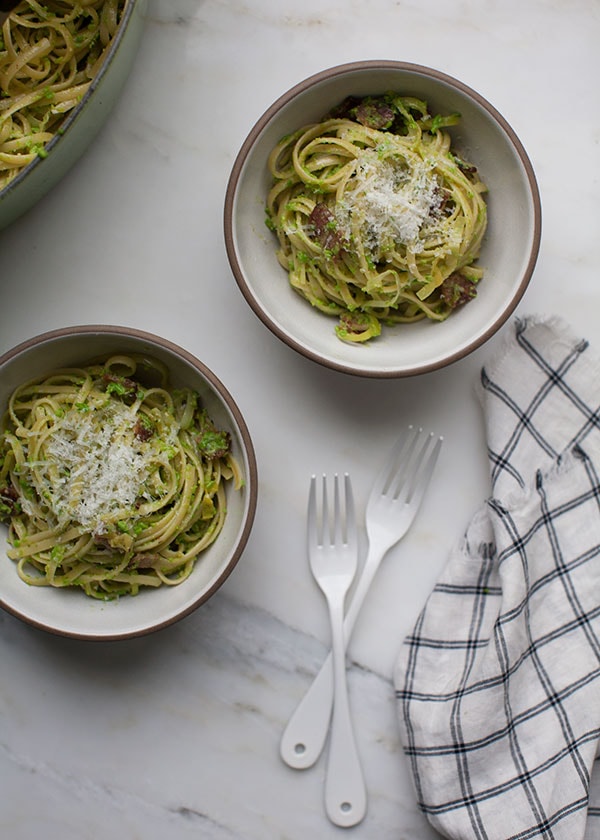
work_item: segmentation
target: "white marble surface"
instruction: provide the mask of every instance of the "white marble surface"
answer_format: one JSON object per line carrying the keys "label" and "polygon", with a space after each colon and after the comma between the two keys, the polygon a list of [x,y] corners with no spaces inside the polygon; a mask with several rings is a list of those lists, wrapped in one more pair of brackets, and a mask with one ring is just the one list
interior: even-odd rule
{"label": "white marble surface", "polygon": [[530,155],[539,180],[544,212],[541,252],[533,281],[518,311],[563,314],[581,334],[598,341],[599,137],[600,6],[597,0],[368,0],[253,0],[151,0],[142,47],[123,95],[94,146],[51,194],[23,218],[1,233],[0,352],[41,331],[75,323],[119,323],[154,331],[183,345],[210,366],[229,388],[247,419],[257,452],[261,490],[254,530],[237,570],[210,603],[175,626],[140,640],[99,645],[52,637],[0,614],[0,836],[9,840],[138,840],[334,838],[345,832],[328,823],[322,807],[323,759],[311,771],[292,771],[279,760],[278,746],[283,727],[328,650],[328,628],[324,601],[310,575],[305,554],[304,517],[310,472],[349,470],[362,509],[374,471],[401,427],[412,421],[443,434],[447,441],[432,490],[409,536],[387,556],[349,647],[351,699],[369,793],[369,815],[351,834],[358,838],[427,840],[436,836],[416,808],[407,766],[398,741],[391,675],[399,645],[418,613],[448,552],[488,491],[482,420],[473,391],[480,367],[502,340],[502,333],[470,357],[441,372],[410,380],[372,381],[336,374],[297,355],[274,338],[247,307],[229,271],[222,238],[222,202],[230,167],[248,129],[275,98],[301,79],[332,64],[367,58],[399,59],[434,66],[478,89],[511,122]]}

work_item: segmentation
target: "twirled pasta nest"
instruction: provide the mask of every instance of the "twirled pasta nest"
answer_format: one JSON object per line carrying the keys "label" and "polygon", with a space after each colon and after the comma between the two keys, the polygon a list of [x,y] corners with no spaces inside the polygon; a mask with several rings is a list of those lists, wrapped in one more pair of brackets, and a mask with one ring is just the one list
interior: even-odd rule
{"label": "twirled pasta nest", "polygon": [[382,325],[426,319],[441,321],[476,296],[476,287],[484,272],[476,263],[487,224],[486,188],[475,167],[453,150],[450,133],[446,129],[459,121],[459,114],[431,116],[426,102],[413,97],[390,93],[374,97],[348,98],[318,123],[303,126],[280,141],[269,156],[269,169],[274,180],[267,198],[267,224],[278,237],[277,258],[287,272],[291,286],[321,312],[338,317],[337,336],[349,342],[365,342],[381,334]]}

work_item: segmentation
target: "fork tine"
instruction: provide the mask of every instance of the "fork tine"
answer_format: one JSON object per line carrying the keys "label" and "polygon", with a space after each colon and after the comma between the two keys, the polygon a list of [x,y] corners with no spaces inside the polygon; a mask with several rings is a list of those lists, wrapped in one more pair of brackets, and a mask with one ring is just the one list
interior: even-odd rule
{"label": "fork tine", "polygon": [[[333,544],[334,534],[330,519],[327,481],[327,477],[324,473],[319,484],[315,475],[311,477],[308,506],[308,536],[310,543],[319,546],[327,544]],[[337,485],[334,490],[334,509],[339,505]],[[337,484],[337,475],[334,480]]]}
{"label": "fork tine", "polygon": [[372,491],[373,495],[380,493],[384,494],[388,492],[389,486],[398,470],[402,470],[420,432],[420,429],[416,429],[410,424],[406,431],[399,437],[390,454],[381,468],[374,482]]}
{"label": "fork tine", "polygon": [[403,503],[418,502],[424,493],[436,463],[443,439],[442,437],[436,438],[432,432],[422,439],[423,429],[410,425],[405,433],[401,435],[394,447],[386,463],[382,468],[374,484],[373,495],[379,493],[394,499],[402,498]]}
{"label": "fork tine", "polygon": [[[415,429],[411,427],[412,435],[407,439],[407,444],[403,449],[401,455],[400,460],[392,463],[393,472],[390,479],[386,494],[393,498],[397,498],[402,487],[410,486],[411,479],[413,479],[423,453],[423,447],[419,450],[419,443],[424,430],[420,427]],[[424,446],[428,443],[427,437]]]}
{"label": "fork tine", "polygon": [[352,486],[349,474],[345,473],[344,477],[345,497],[345,519],[346,543],[350,546],[354,546],[357,541],[357,529]]}
{"label": "fork tine", "polygon": [[411,459],[404,474],[399,475],[394,488],[393,498],[406,504],[412,503],[418,505],[427,487],[441,448],[443,438],[439,437],[436,439],[433,433],[430,433],[424,441],[419,449],[412,453]]}
{"label": "fork tine", "polygon": [[413,445],[409,454],[404,463],[400,465],[399,469],[390,484],[388,494],[396,500],[401,495],[407,501],[411,498],[415,482],[425,458],[427,450],[435,436],[431,433],[425,436],[423,441],[423,429],[419,428],[413,439]]}
{"label": "fork tine", "polygon": [[307,535],[310,544],[320,546],[327,545],[354,545],[357,540],[357,531],[352,486],[349,474],[344,473],[342,484],[337,473],[333,478],[333,517],[330,512],[331,503],[328,488],[327,477],[324,473],[320,483],[315,475],[311,476],[308,500],[307,523]]}
{"label": "fork tine", "polygon": [[[412,489],[411,495],[406,501],[418,506],[426,490],[430,480],[442,446],[443,441],[443,437],[439,435],[433,447],[427,456],[427,459],[424,464],[422,463],[415,477],[415,483]],[[432,434],[430,440],[434,440]]]}
{"label": "fork tine", "polygon": [[331,545],[341,545],[344,541],[344,532],[343,515],[341,509],[339,478],[337,472],[334,476],[334,508],[333,521],[330,525],[331,541]]}
{"label": "fork tine", "polygon": [[307,535],[309,545],[316,545],[320,544],[319,528],[317,520],[316,493],[316,475],[311,476],[309,492],[307,518]]}
{"label": "fork tine", "polygon": [[334,491],[335,497],[334,518],[332,527],[334,532],[333,540],[333,544],[338,545],[354,545],[356,541],[356,523],[354,509],[354,504],[351,481],[349,474],[345,473],[343,485],[340,486],[339,475],[334,475]]}
{"label": "fork tine", "polygon": [[324,545],[327,543],[331,544],[332,538],[329,510],[329,504],[327,488],[327,476],[323,473],[322,478],[321,511],[321,544]]}

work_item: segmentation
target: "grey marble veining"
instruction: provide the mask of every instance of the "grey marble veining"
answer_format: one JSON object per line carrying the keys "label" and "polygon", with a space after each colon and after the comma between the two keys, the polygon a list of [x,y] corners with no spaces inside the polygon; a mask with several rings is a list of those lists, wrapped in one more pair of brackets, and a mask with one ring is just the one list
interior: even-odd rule
{"label": "grey marble veining", "polygon": [[[134,837],[157,838],[174,831],[178,837],[198,836],[220,838],[302,837],[319,823],[319,836],[333,836],[338,830],[321,823],[320,798],[323,764],[299,774],[281,764],[277,745],[284,722],[327,653],[326,645],[311,636],[295,631],[261,609],[251,608],[220,594],[195,614],[167,630],[138,640],[92,644],[47,636],[4,614],[0,620],[2,672],[12,676],[2,681],[0,696],[5,716],[11,714],[12,726],[3,728],[0,744],[0,766],[4,769],[2,826],[13,826],[19,837],[34,838],[43,825],[65,838],[111,836],[111,829]],[[400,807],[403,757],[398,752],[391,681],[363,667],[351,665],[350,688],[365,767],[379,815],[370,825],[382,837],[395,837]],[[402,804],[418,829],[426,831],[409,798]],[[26,809],[24,790],[35,790],[36,809]]]}

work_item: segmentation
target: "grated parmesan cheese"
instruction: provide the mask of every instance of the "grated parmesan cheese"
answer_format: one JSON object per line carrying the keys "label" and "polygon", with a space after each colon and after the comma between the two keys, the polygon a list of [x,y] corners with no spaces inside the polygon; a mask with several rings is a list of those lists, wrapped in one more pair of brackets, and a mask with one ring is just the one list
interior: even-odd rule
{"label": "grated parmesan cheese", "polygon": [[121,403],[110,403],[85,413],[72,409],[66,414],[49,439],[46,449],[47,458],[36,470],[45,484],[44,498],[59,522],[67,518],[74,520],[97,535],[104,531],[104,519],[109,513],[132,506],[140,495],[144,484],[157,460],[166,462],[164,442],[154,438],[148,441],[142,441],[136,437],[133,430],[137,415]]}
{"label": "grated parmesan cheese", "polygon": [[436,176],[432,171],[433,164],[419,158],[413,161],[402,162],[388,158],[381,158],[375,150],[367,149],[357,158],[354,177],[349,180],[343,199],[336,207],[336,216],[340,230],[348,239],[352,228],[358,227],[365,245],[374,255],[380,255],[382,250],[389,250],[395,243],[411,247],[415,253],[423,249],[418,237],[425,223],[434,223],[439,213],[441,202],[441,194]]}

